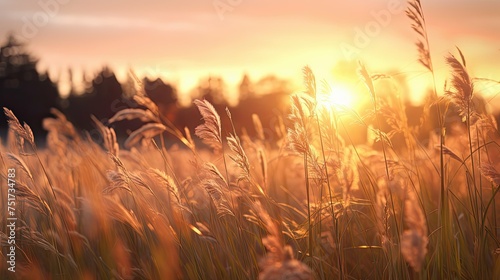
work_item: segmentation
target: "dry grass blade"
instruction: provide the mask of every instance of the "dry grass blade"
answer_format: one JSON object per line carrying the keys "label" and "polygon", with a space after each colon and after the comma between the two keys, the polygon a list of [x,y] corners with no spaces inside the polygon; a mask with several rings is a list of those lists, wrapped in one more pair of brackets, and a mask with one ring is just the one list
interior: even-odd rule
{"label": "dry grass blade", "polygon": [[45,118],[43,121],[43,128],[51,133],[63,135],[71,139],[80,139],[74,127],[67,119],[64,114],[56,109],[52,108],[50,113],[56,116],[56,118]]}
{"label": "dry grass blade", "polygon": [[267,161],[265,153],[263,149],[261,148],[259,148],[257,152],[258,154],[258,158],[259,164],[261,168],[261,171],[264,182],[265,183],[268,181],[267,176],[268,178],[267,171],[268,167],[267,166]]}
{"label": "dry grass blade", "polygon": [[34,145],[34,138],[33,133],[30,127],[26,124],[24,124],[24,127],[22,126],[17,118],[12,111],[5,107],[4,108],[4,112],[8,120],[8,123],[11,129],[13,129],[16,133],[20,137],[24,139],[29,142],[33,147]]}
{"label": "dry grass blade", "polygon": [[109,128],[103,125],[96,117],[92,115],[91,118],[97,126],[104,139],[104,146],[107,150],[110,153],[116,156],[119,154],[119,145],[118,145],[115,132],[113,128]]}
{"label": "dry grass blade", "polygon": [[402,132],[402,130],[404,126],[401,116],[395,111],[395,109],[387,104],[387,102],[382,101],[379,108],[378,109],[380,113],[384,118],[388,125],[393,129],[394,133],[389,133],[392,134]]}
{"label": "dry grass blade", "polygon": [[192,225],[189,225],[190,228],[201,238],[207,240],[211,242],[218,243],[217,239],[215,238],[207,226],[202,223],[198,222],[196,222],[196,226]]}
{"label": "dry grass blade", "polygon": [[22,182],[18,180],[16,183],[16,194],[20,197],[24,198],[27,202],[28,206],[29,205],[35,210],[42,214],[47,216],[52,215],[52,211],[46,201],[45,201],[25,184]]}
{"label": "dry grass blade", "polygon": [[196,99],[193,103],[196,105],[199,111],[202,116],[204,123],[200,125],[195,128],[195,133],[203,142],[211,147],[216,151],[220,151],[222,149],[221,126],[221,122],[220,117],[211,103],[206,100],[200,100]]}
{"label": "dry grass blade", "polygon": [[293,128],[288,128],[287,138],[288,138],[290,148],[294,151],[300,154],[305,154],[309,149],[310,138],[312,137],[310,121],[314,113],[314,100],[312,100],[310,96],[306,95],[298,95],[296,94],[291,96],[291,113],[288,117],[293,125]]}
{"label": "dry grass blade", "polygon": [[266,229],[270,235],[275,236],[279,241],[280,246],[282,242],[280,232],[276,224],[272,219],[269,214],[265,211],[260,202],[257,202],[253,204],[253,209],[258,216],[261,220]]}
{"label": "dry grass blade", "polygon": [[500,185],[500,173],[496,170],[494,166],[488,163],[482,163],[480,167],[480,170],[483,176],[489,180],[494,184],[496,185]]}
{"label": "dry grass blade", "polygon": [[118,156],[115,155],[111,153],[108,153],[109,156],[115,165],[118,169],[123,171],[124,173],[126,170],[126,169],[123,163]]}
{"label": "dry grass blade", "polygon": [[5,232],[0,231],[0,244],[3,248],[3,246],[7,246],[8,244],[8,238],[7,234],[3,233]]}
{"label": "dry grass blade", "polygon": [[393,148],[393,145],[391,140],[389,136],[384,132],[378,129],[377,129],[370,127],[369,128],[369,132],[372,133],[375,142],[383,141],[384,143],[385,144],[392,148]]}
{"label": "dry grass blade", "polygon": [[34,136],[32,131],[29,125],[25,123],[24,124],[23,126],[26,133],[26,136],[29,138],[25,140],[29,140],[27,141],[30,142],[33,147],[35,144]]}
{"label": "dry grass blade", "polygon": [[354,149],[350,148],[345,148],[343,154],[343,159],[341,160],[340,167],[337,171],[339,179],[341,178],[344,201],[348,206],[351,198],[351,191],[359,188],[358,183],[359,185],[359,176],[355,154]]}
{"label": "dry grass blade", "polygon": [[57,248],[50,242],[45,238],[43,234],[38,231],[25,229],[22,231],[24,239],[22,239],[32,244],[37,246],[42,249],[58,255],[62,257],[67,257],[60,252],[59,252]]}
{"label": "dry grass blade", "polygon": [[[463,163],[463,160],[453,151],[448,147],[443,145],[442,147],[442,150],[443,154],[448,155],[452,158],[456,160],[461,163]],[[441,146],[439,145],[435,145],[435,149],[438,150],[440,150],[441,148]]]}
{"label": "dry grass blade", "polygon": [[256,114],[252,114],[252,119],[254,126],[256,132],[259,139],[263,141],[265,140],[264,132],[261,121],[258,115]]}
{"label": "dry grass blade", "polygon": [[316,99],[316,80],[314,75],[310,67],[308,66],[307,66],[303,68],[304,81],[306,88],[306,93],[314,99]]}
{"label": "dry grass blade", "polygon": [[309,146],[306,131],[296,123],[294,126],[294,129],[288,128],[287,138],[289,142],[289,146],[291,150],[299,154],[304,154],[309,150]]}
{"label": "dry grass blade", "polygon": [[184,129],[186,137],[187,143],[190,145],[186,145],[193,151],[195,151],[196,147],[196,146],[192,138],[191,133],[188,127],[184,127]]}
{"label": "dry grass blade", "polygon": [[130,180],[130,181],[134,186],[139,187],[145,188],[147,190],[152,194],[155,195],[154,192],[149,185],[145,182],[143,177],[139,174],[135,172],[129,172],[125,174],[127,175]]}
{"label": "dry grass blade", "polygon": [[250,163],[248,158],[241,144],[241,142],[238,136],[230,134],[230,135],[231,136],[227,137],[228,145],[231,151],[232,151],[236,154],[234,155],[230,155],[230,157],[242,171],[241,176],[237,180],[248,179],[250,175]]}
{"label": "dry grass blade", "polygon": [[334,93],[333,89],[328,81],[324,79],[322,79],[321,82],[321,93],[323,93],[325,95],[331,94],[333,91]]}
{"label": "dry grass blade", "polygon": [[109,118],[109,123],[111,123],[124,120],[129,120],[138,119],[144,122],[159,122],[159,120],[150,110],[136,109],[132,109],[124,109],[118,112],[110,119]]}
{"label": "dry grass blade", "polygon": [[326,179],[326,172],[325,165],[319,160],[320,154],[313,145],[311,145],[308,151],[307,156],[307,163],[308,175],[307,173],[308,178],[316,182],[316,184],[320,185],[327,182]]}
{"label": "dry grass blade", "polygon": [[131,133],[130,135],[125,142],[125,146],[129,148],[130,148],[137,144],[140,140],[145,139],[149,140],[150,139],[160,134],[166,130],[166,128],[164,125],[157,123],[150,123],[144,125],[140,128]]}
{"label": "dry grass blade", "polygon": [[462,62],[459,62],[451,53],[446,57],[446,61],[452,70],[451,89],[445,93],[450,97],[452,101],[458,105],[461,118],[465,118],[467,114],[471,115],[471,104],[473,96],[473,90],[474,88],[469,75],[465,66],[465,60],[460,50],[458,49],[459,53],[462,58]]}
{"label": "dry grass blade", "polygon": [[130,213],[122,204],[113,199],[108,197],[103,197],[105,198],[104,209],[108,217],[114,220],[130,226],[135,232],[141,236],[143,236],[144,232],[142,228],[140,223],[135,216]]}
{"label": "dry grass blade", "polygon": [[29,169],[25,163],[21,158],[16,155],[11,153],[7,153],[7,157],[11,160],[24,171],[29,178],[33,181],[33,177]]}
{"label": "dry grass blade", "polygon": [[258,278],[262,280],[281,279],[286,279],[309,280],[314,278],[311,270],[308,266],[294,258],[293,252],[291,246],[284,246],[281,234],[275,222],[271,218],[267,212],[262,207],[258,202],[253,205],[254,210],[258,215],[269,233],[269,235],[263,238],[262,241],[267,250],[267,255],[261,260],[259,264],[261,271]]}
{"label": "dry grass blade", "polygon": [[220,180],[225,184],[223,185],[227,187],[229,186],[226,180],[222,174],[215,165],[209,162],[205,162],[203,166],[206,170],[216,178]]}
{"label": "dry grass blade", "polygon": [[212,200],[216,208],[217,216],[222,217],[226,215],[235,216],[229,205],[227,200],[224,195],[223,190],[220,185],[215,180],[210,179],[202,181],[202,184]]}
{"label": "dry grass blade", "polygon": [[314,116],[315,110],[315,100],[310,97],[311,96],[305,95],[300,95],[296,94],[291,96],[291,113],[288,118],[293,122],[298,121],[304,126],[306,126],[309,119]]}
{"label": "dry grass blade", "polygon": [[418,61],[425,67],[432,72],[433,70],[428,43],[427,33],[425,25],[425,19],[423,14],[421,5],[420,0],[408,1],[409,6],[406,11],[406,15],[412,22],[411,27],[420,37],[416,44],[419,55]]}
{"label": "dry grass blade", "polygon": [[157,106],[151,99],[146,96],[142,94],[137,94],[133,96],[134,101],[135,101],[140,105],[145,107],[149,110],[156,116],[160,115],[159,114],[159,111]]}
{"label": "dry grass blade", "polygon": [[14,131],[15,131],[19,134],[23,133],[24,131],[24,129],[15,115],[12,111],[5,107],[3,107],[4,111],[4,113],[7,117],[8,119],[8,123]]}
{"label": "dry grass blade", "polygon": [[378,100],[376,98],[373,82],[372,79],[363,63],[359,62],[358,74],[363,82],[367,87],[374,101]]}
{"label": "dry grass blade", "polygon": [[162,181],[166,186],[169,192],[171,192],[175,197],[178,203],[179,202],[180,202],[179,192],[178,188],[173,179],[162,171],[154,168],[152,168],[147,171],[155,177]]}
{"label": "dry grass blade", "polygon": [[132,192],[129,186],[129,179],[123,173],[114,171],[108,171],[107,176],[110,183],[110,185],[104,189],[103,188],[103,193],[105,194],[109,194],[114,191],[118,189],[123,189],[129,192]]}

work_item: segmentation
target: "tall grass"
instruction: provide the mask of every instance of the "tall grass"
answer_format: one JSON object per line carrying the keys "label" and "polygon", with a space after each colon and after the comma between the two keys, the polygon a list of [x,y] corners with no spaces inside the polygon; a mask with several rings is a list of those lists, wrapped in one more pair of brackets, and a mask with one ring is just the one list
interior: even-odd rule
{"label": "tall grass", "polygon": [[[44,120],[44,126],[49,131],[47,149],[37,150],[30,127],[19,122],[12,111],[5,109],[10,127],[8,142],[0,146],[0,169],[5,180],[8,168],[17,168],[16,186],[18,227],[16,233],[17,273],[7,271],[5,250],[1,255],[1,279],[284,279],[495,279],[500,277],[499,203],[500,177],[500,134],[492,116],[475,108],[474,83],[480,81],[469,75],[464,55],[458,49],[458,56],[449,54],[445,59],[450,68],[450,81],[442,94],[438,94],[433,77],[434,91],[424,111],[424,121],[416,128],[410,126],[400,97],[380,95],[382,81],[393,81],[388,74],[371,74],[362,63],[358,73],[374,106],[366,112],[357,112],[350,108],[324,106],[318,96],[331,91],[325,81],[318,90],[313,70],[304,67],[305,91],[291,96],[291,106],[286,136],[282,127],[276,128],[280,139],[266,139],[260,119],[253,115],[257,138],[237,134],[229,109],[221,116],[207,100],[194,100],[203,122],[193,131],[200,141],[194,140],[187,128],[182,132],[161,115],[155,104],[141,91],[134,98],[143,109],[126,109],[117,113],[109,122],[137,119],[146,123],[131,133],[123,148],[118,146],[114,130],[93,119],[104,140],[102,148],[88,136],[81,136],[60,112],[54,111],[55,118]],[[408,15],[419,38],[417,45],[420,63],[434,76],[425,22],[420,1],[410,1]],[[350,126],[364,126],[375,142],[355,146],[350,135]],[[166,149],[163,137],[164,131],[175,135],[183,146]],[[1,245],[7,246],[6,211],[2,210],[0,215]],[[2,183],[0,199],[6,201],[6,184]],[[427,126],[430,116],[437,118],[437,127]],[[447,123],[453,113],[463,122]]]}

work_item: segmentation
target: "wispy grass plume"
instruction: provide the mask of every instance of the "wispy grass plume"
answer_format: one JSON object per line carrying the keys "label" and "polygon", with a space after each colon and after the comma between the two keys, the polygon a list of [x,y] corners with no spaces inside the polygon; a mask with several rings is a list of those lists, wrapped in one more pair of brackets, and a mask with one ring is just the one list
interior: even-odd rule
{"label": "wispy grass plume", "polygon": [[461,51],[457,48],[461,58],[461,61],[451,54],[446,57],[446,63],[450,66],[452,71],[451,76],[451,89],[446,91],[447,96],[458,106],[459,113],[463,121],[466,121],[466,118],[470,118],[473,112],[473,105],[472,103],[474,87],[470,77],[466,68],[466,64],[465,59]]}
{"label": "wispy grass plume", "polygon": [[202,116],[204,123],[195,128],[195,134],[206,144],[213,148],[216,152],[222,150],[221,124],[220,117],[211,103],[206,100],[200,100],[196,99],[193,103],[197,106],[199,111]]}

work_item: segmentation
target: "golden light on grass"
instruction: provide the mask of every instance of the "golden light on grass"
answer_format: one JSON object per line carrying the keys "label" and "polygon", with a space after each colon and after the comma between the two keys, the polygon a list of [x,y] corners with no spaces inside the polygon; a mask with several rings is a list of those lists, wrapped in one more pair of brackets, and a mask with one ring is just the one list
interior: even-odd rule
{"label": "golden light on grass", "polygon": [[189,225],[192,230],[198,235],[202,236],[203,234],[199,229],[192,225]]}

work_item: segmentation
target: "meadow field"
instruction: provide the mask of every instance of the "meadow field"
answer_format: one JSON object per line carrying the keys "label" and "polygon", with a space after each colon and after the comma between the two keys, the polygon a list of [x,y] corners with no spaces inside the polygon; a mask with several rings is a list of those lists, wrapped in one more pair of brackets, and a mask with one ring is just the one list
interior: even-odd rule
{"label": "meadow field", "polygon": [[[3,250],[0,256],[0,279],[371,279],[500,279],[500,134],[494,117],[481,106],[473,85],[481,81],[468,75],[466,56],[458,49],[442,58],[431,58],[420,1],[411,1],[407,12],[418,37],[417,49],[420,62],[433,80],[433,59],[445,59],[449,68],[449,77],[444,89],[435,84],[416,126],[407,112],[399,94],[384,94],[382,84],[393,83],[391,75],[370,72],[369,62],[359,63],[358,75],[371,107],[362,112],[337,104],[325,102],[322,96],[331,92],[330,85],[318,81],[312,68],[304,67],[304,90],[290,96],[290,110],[287,117],[270,127],[254,115],[255,138],[235,129],[230,110],[218,111],[206,100],[194,100],[201,116],[200,125],[193,131],[172,126],[150,99],[139,91],[133,98],[141,107],[120,110],[109,123],[138,119],[145,124],[132,132],[123,145],[119,145],[113,128],[93,119],[103,141],[97,144],[88,133],[81,133],[58,111],[43,123],[48,132],[46,148],[38,148],[28,123],[22,124],[8,108],[3,108],[10,125],[8,140],[3,139],[0,148],[1,187],[0,238]],[[365,144],[355,144],[351,138],[352,127],[362,127],[369,135]],[[179,144],[173,146],[166,143],[165,133],[175,136]],[[270,140],[264,130],[272,130],[274,136]]]}

